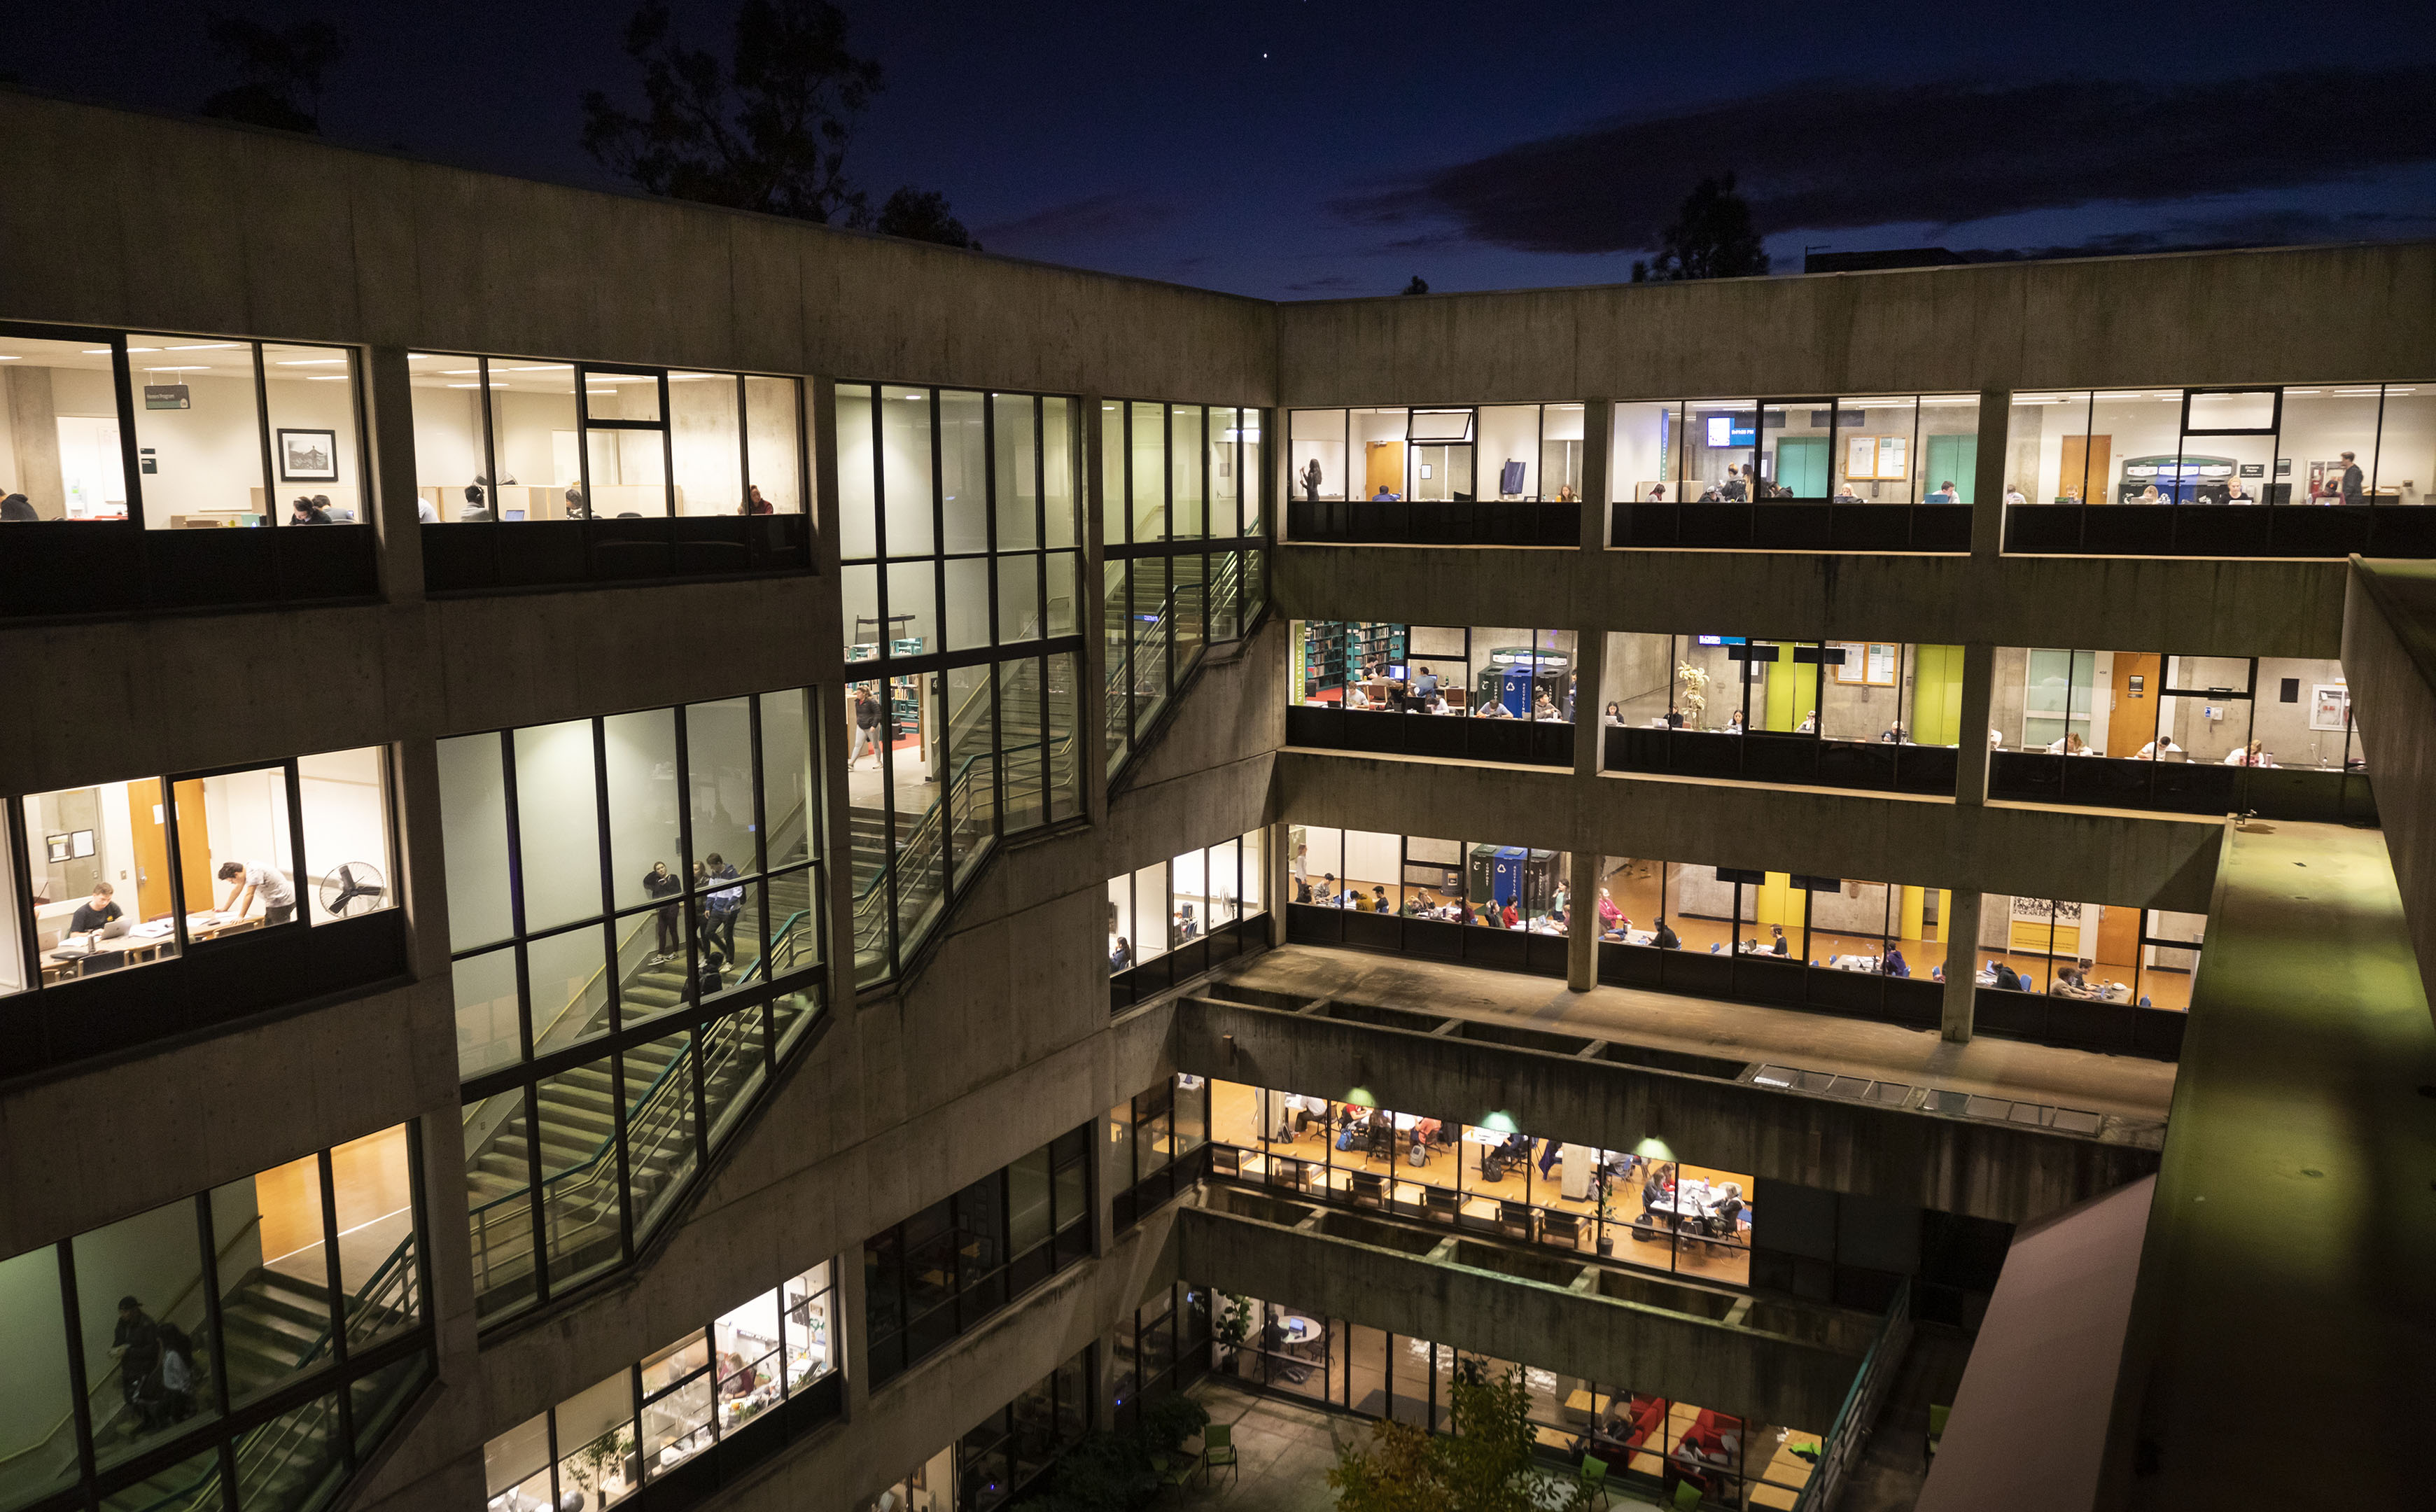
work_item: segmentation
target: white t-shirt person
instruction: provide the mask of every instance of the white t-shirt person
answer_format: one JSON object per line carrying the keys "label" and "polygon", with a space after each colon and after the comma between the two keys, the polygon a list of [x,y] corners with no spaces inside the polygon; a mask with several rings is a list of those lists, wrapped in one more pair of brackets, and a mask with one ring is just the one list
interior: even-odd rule
{"label": "white t-shirt person", "polygon": [[257,895],[263,906],[266,926],[289,923],[294,916],[295,895],[287,876],[277,868],[238,860],[228,860],[218,869],[218,879],[234,884],[217,911],[233,922],[245,918]]}

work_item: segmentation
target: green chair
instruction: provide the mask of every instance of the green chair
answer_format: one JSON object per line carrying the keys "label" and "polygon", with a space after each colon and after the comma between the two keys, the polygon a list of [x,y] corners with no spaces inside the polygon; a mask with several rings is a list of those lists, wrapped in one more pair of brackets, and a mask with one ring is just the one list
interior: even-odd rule
{"label": "green chair", "polygon": [[1238,1453],[1231,1442],[1231,1424],[1210,1423],[1204,1428],[1204,1448],[1201,1462],[1206,1486],[1210,1469],[1223,1465],[1240,1481],[1240,1465]]}
{"label": "green chair", "polygon": [[1929,1410],[1929,1424],[1926,1441],[1925,1462],[1933,1463],[1949,1418],[1950,1405],[1930,1405]]}
{"label": "green chair", "polygon": [[1172,1461],[1167,1454],[1154,1454],[1149,1457],[1153,1468],[1160,1480],[1162,1489],[1168,1486],[1181,1487],[1187,1485],[1198,1463],[1194,1457],[1180,1456]]}
{"label": "green chair", "polygon": [[1690,1512],[1698,1507],[1702,1499],[1702,1492],[1699,1486],[1687,1480],[1678,1482],[1674,1492],[1672,1505],[1679,1512]]}
{"label": "green chair", "polygon": [[1607,1476],[1610,1468],[1608,1462],[1596,1456],[1585,1453],[1579,1471],[1579,1485],[1589,1498],[1596,1498],[1604,1506],[1607,1495]]}

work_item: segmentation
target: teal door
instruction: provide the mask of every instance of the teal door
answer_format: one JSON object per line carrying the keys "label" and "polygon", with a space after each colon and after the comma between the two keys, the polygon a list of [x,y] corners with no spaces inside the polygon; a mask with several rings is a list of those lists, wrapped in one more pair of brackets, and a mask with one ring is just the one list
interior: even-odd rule
{"label": "teal door", "polygon": [[1977,446],[1977,435],[1930,435],[1926,440],[1925,467],[1922,475],[1919,497],[1923,499],[1947,480],[1955,481],[1957,500],[1961,503],[1974,503],[1974,481]]}
{"label": "teal door", "polygon": [[1824,436],[1781,438],[1776,444],[1777,481],[1790,489],[1795,498],[1826,498],[1829,495],[1829,440]]}

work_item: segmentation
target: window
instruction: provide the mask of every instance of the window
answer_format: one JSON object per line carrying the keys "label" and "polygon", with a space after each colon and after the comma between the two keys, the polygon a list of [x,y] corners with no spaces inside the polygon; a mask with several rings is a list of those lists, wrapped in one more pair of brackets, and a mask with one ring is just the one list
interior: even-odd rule
{"label": "window", "polygon": [[[231,771],[117,782],[28,795],[11,805],[31,892],[15,916],[27,927],[41,986],[58,986],[176,958],[197,945],[346,920],[393,908],[388,789],[383,751],[366,748]],[[36,979],[13,928],[0,956],[0,991],[31,987]]]}
{"label": "window", "polygon": [[810,693],[792,690],[444,739],[439,748],[461,1075],[466,1105],[469,1215],[477,1254],[478,1311],[485,1323],[622,1262],[686,1189],[705,1152],[722,1144],[780,1058],[795,1051],[818,1015],[823,926]]}
{"label": "window", "polygon": [[[755,1422],[789,1417],[801,1429],[839,1416],[844,1402],[833,1329],[836,1302],[832,1262],[824,1260],[486,1444],[485,1459],[490,1512],[511,1512],[583,1501],[603,1508],[616,1505],[715,1445],[732,1440]],[[759,1447],[733,1460],[738,1469],[784,1444],[785,1434],[760,1434],[745,1441]]]}
{"label": "window", "polygon": [[[1242,931],[1237,927],[1265,912],[1262,867],[1265,863],[1265,831],[1257,830],[1204,850],[1198,849],[1108,880],[1108,965],[1113,978],[1142,965],[1198,945],[1205,965],[1233,954],[1232,947],[1213,958],[1208,951],[1218,941],[1232,947]],[[1173,983],[1162,981],[1150,991]]]}
{"label": "window", "polygon": [[1989,895],[1982,898],[1976,984],[2073,999],[2186,1012],[2206,923],[2205,915],[2114,905]]}
{"label": "window", "polygon": [[890,978],[1002,836],[1065,821],[1081,813],[1075,709],[1079,666],[1074,404],[1067,397],[849,383],[837,390],[845,656],[866,675],[848,694],[848,784],[852,806],[873,823],[856,826],[855,912],[858,981],[867,984]]}
{"label": "window", "polygon": [[1089,1163],[1092,1126],[1087,1124],[865,1241],[864,1251],[866,1312],[873,1385],[889,1381],[1090,1250]]}
{"label": "window", "polygon": [[1207,1173],[1208,1119],[1206,1086],[1202,1078],[1179,1072],[1170,1080],[1109,1110],[1108,1128],[1113,1153],[1109,1167],[1120,1189],[1112,1200],[1115,1225],[1121,1232]]}
{"label": "window", "polygon": [[[417,1126],[409,1122],[0,1261],[0,1293],[16,1359],[18,1403],[0,1437],[10,1465],[9,1505],[82,1483],[80,1496],[110,1505],[149,1504],[167,1493],[200,1506],[225,1503],[221,1447],[235,1442],[240,1472],[255,1461],[247,1445],[267,1434],[305,1475],[248,1489],[247,1504],[303,1511],[322,1479],[352,1471],[429,1378],[432,1345],[414,1167]],[[221,1317],[278,1317],[278,1328],[247,1334],[244,1347],[212,1347]],[[90,1464],[79,1470],[79,1442],[92,1445]]]}

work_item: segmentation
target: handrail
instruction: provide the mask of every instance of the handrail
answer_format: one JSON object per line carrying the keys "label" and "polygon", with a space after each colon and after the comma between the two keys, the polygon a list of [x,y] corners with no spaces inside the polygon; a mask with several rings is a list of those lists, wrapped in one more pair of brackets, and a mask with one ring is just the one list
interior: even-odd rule
{"label": "handrail", "polygon": [[1849,1465],[1867,1437],[1870,1423],[1910,1334],[1910,1277],[1901,1279],[1877,1334],[1863,1360],[1829,1430],[1822,1437],[1820,1456],[1795,1503],[1796,1512],[1831,1512],[1843,1487]]}

